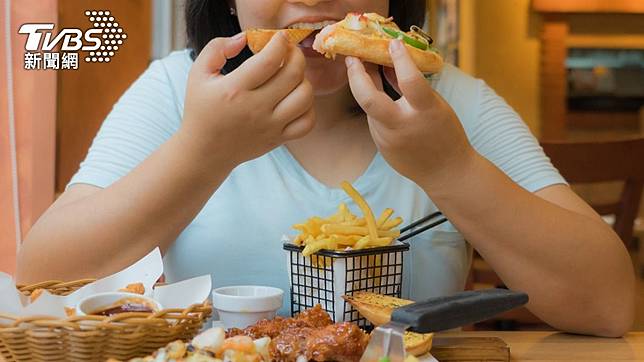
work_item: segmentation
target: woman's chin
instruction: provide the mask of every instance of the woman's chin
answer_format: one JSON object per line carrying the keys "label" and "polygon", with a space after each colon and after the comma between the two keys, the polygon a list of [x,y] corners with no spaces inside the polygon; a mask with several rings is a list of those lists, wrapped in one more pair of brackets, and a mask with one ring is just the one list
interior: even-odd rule
{"label": "woman's chin", "polygon": [[343,58],[338,57],[336,60],[331,60],[323,58],[307,58],[307,62],[306,77],[313,87],[315,96],[322,96],[335,93],[344,88],[348,82],[346,67]]}

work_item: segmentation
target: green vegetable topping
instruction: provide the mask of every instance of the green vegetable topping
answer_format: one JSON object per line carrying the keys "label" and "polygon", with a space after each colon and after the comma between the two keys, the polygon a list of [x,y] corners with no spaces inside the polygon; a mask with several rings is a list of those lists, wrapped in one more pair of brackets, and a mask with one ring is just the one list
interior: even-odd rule
{"label": "green vegetable topping", "polygon": [[377,361],[380,362],[390,362],[390,358],[388,356],[384,356],[382,357]]}
{"label": "green vegetable topping", "polygon": [[428,50],[428,45],[418,40],[411,37],[400,31],[395,30],[390,28],[382,27],[382,29],[385,33],[393,38],[400,39],[409,45],[422,50]]}

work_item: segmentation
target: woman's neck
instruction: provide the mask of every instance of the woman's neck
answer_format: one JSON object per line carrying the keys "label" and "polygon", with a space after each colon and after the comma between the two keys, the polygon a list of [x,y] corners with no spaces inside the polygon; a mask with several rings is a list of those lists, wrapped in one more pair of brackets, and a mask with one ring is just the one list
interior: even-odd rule
{"label": "woman's neck", "polygon": [[370,133],[365,114],[358,110],[357,105],[348,87],[333,94],[315,97],[316,124],[313,130],[303,138],[288,142],[287,146],[290,152],[310,175],[327,185],[337,187],[342,180],[353,181],[363,174],[372,160],[377,150]]}
{"label": "woman's neck", "polygon": [[314,101],[314,105],[316,116],[316,126],[314,131],[325,132],[336,128],[339,126],[342,128],[348,126],[347,121],[364,119],[365,115],[360,109],[352,94],[348,85],[338,91],[331,94],[316,96]]}

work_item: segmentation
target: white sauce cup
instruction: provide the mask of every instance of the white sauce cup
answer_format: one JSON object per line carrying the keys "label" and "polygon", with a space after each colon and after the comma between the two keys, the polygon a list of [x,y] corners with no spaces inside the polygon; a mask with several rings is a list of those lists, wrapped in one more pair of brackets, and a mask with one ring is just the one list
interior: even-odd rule
{"label": "white sauce cup", "polygon": [[271,319],[275,317],[277,311],[282,307],[282,303],[284,291],[278,288],[263,286],[228,286],[214,289],[212,295],[213,305],[225,327],[226,328],[244,328],[257,322],[263,319]]}

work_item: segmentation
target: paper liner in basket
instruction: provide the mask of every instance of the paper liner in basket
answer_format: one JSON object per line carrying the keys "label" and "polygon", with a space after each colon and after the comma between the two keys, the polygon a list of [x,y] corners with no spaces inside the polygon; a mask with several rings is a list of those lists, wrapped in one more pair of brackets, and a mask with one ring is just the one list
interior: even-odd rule
{"label": "paper liner in basket", "polygon": [[145,286],[145,295],[154,298],[165,308],[186,308],[193,304],[202,303],[209,295],[211,288],[211,279],[210,275],[201,276],[175,283],[152,288],[163,272],[163,264],[160,251],[157,247],[147,255],[132,265],[116,273],[86,285],[72,293],[65,296],[54,295],[45,290],[33,303],[29,303],[29,298],[18,291],[12,278],[8,274],[0,273],[0,313],[21,317],[34,316],[50,316],[60,318],[66,318],[65,307],[74,308],[81,299],[93,294],[116,291],[130,284],[141,283]]}

